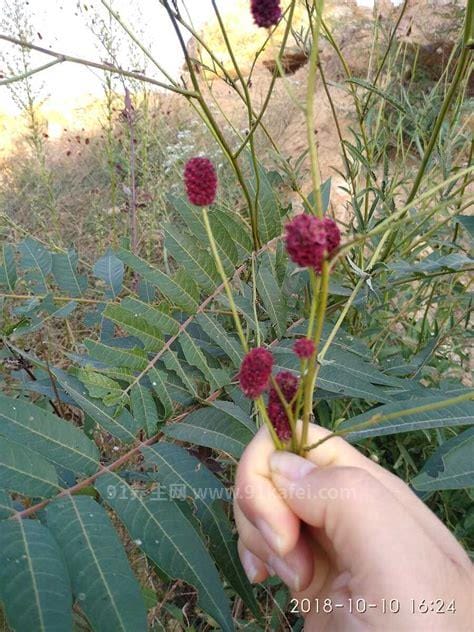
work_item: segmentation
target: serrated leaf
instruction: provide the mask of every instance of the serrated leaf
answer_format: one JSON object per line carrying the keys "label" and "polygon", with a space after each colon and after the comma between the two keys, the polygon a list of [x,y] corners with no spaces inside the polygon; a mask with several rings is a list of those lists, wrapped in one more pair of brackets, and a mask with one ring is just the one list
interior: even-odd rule
{"label": "serrated leaf", "polygon": [[51,272],[52,264],[52,257],[50,252],[39,242],[31,237],[28,237],[20,243],[18,247],[22,257],[21,262],[23,268],[27,270],[24,274],[26,280],[34,284],[37,292],[41,291],[44,293],[48,291],[47,275]]}
{"label": "serrated leaf", "polygon": [[[226,253],[226,257],[233,263],[234,267],[239,263],[239,256],[237,248],[234,242],[234,238],[232,233],[225,222],[220,214],[215,214],[212,209],[209,214],[209,220],[212,232],[219,252],[223,251]],[[207,239],[206,244],[209,243]]]}
{"label": "serrated leaf", "polygon": [[32,497],[48,498],[58,493],[60,489],[55,468],[47,460],[28,449],[1,436],[0,447],[0,488]]}
{"label": "serrated leaf", "polygon": [[[70,301],[65,304],[63,303],[58,306],[54,304],[51,295],[47,295],[35,308],[35,313],[32,313],[29,318],[24,324],[21,324],[13,331],[11,338],[16,339],[27,334],[31,334],[44,328],[48,324],[55,325],[49,322],[55,319],[61,319],[66,318],[77,308],[77,301]],[[40,316],[40,313],[44,313],[44,316]]]}
{"label": "serrated leaf", "polygon": [[159,401],[163,408],[164,415],[164,420],[168,419],[173,414],[173,403],[168,391],[166,384],[166,374],[165,374],[154,366],[148,371],[148,376],[152,387]]}
{"label": "serrated leaf", "polygon": [[122,288],[124,273],[124,264],[112,251],[108,250],[105,255],[96,262],[93,267],[93,274],[98,278],[104,282],[112,297],[114,298],[118,296]]}
{"label": "serrated leaf", "polygon": [[442,401],[447,397],[442,394],[430,396],[400,402],[396,402],[381,406],[343,422],[339,427],[347,429],[369,420],[375,415],[382,415],[396,412],[400,412],[400,416],[394,419],[379,422],[368,428],[350,433],[348,437],[350,441],[357,441],[370,437],[381,436],[405,432],[443,427],[452,427],[462,425],[469,425],[474,423],[474,402],[468,401],[435,410],[406,415],[402,414],[404,410]]}
{"label": "serrated leaf", "polygon": [[474,216],[463,215],[459,215],[455,218],[458,223],[462,225],[463,227],[468,233],[471,239],[471,241],[474,237]]}
{"label": "serrated leaf", "polygon": [[206,359],[203,353],[188,333],[187,330],[180,335],[179,342],[185,358],[189,365],[196,367],[200,371],[210,384],[211,390],[216,390],[225,384],[229,381],[227,373],[221,369],[214,369],[209,367]]}
{"label": "serrated leaf", "polygon": [[163,357],[163,362],[167,370],[172,371],[179,377],[181,381],[188,391],[190,393],[195,397],[198,396],[195,384],[189,377],[187,372],[184,369],[177,355],[174,351],[168,350],[166,354]]}
{"label": "serrated leaf", "polygon": [[122,307],[134,313],[137,313],[150,323],[156,327],[165,334],[172,336],[178,333],[180,324],[177,320],[170,316],[158,307],[153,306],[137,299],[132,297],[126,297],[121,302]]}
{"label": "serrated leaf", "polygon": [[200,287],[208,293],[212,293],[219,283],[219,276],[216,266],[212,257],[206,250],[201,249],[198,242],[194,239],[190,238],[186,233],[170,224],[165,224],[164,228],[165,238],[165,246],[168,251],[179,264],[185,268],[188,273],[196,282]]}
{"label": "serrated leaf", "polygon": [[257,276],[257,287],[259,295],[263,302],[266,311],[269,316],[279,339],[283,336],[287,327],[287,305],[285,299],[274,275],[268,267],[261,266],[258,271]]}
{"label": "serrated leaf", "polygon": [[13,293],[16,284],[17,276],[14,251],[13,246],[9,244],[3,244],[2,249],[2,264],[0,267],[0,285],[6,286],[9,291]]}
{"label": "serrated leaf", "polygon": [[249,256],[253,249],[253,245],[251,237],[251,230],[248,226],[237,213],[230,210],[226,210],[218,208],[214,208],[212,214],[218,219],[220,223],[226,226],[227,230],[236,244],[239,249],[240,247],[239,260]]}
{"label": "serrated leaf", "polygon": [[78,428],[43,409],[28,402],[0,395],[0,434],[15,442],[23,445],[51,461],[76,473],[89,475],[97,471],[99,463],[99,453],[95,444]]}
{"label": "serrated leaf", "polygon": [[257,186],[256,171],[257,171],[259,180],[258,195],[258,231],[262,243],[266,243],[281,234],[281,218],[279,208],[279,202],[272,185],[265,170],[258,162],[256,170],[252,160],[250,152],[246,152],[248,157],[251,173],[251,177],[247,180],[247,184],[252,200],[256,198]]}
{"label": "serrated leaf", "polygon": [[77,274],[78,254],[73,250],[69,250],[66,254],[52,253],[52,273],[60,289],[72,297],[77,297],[82,295],[87,287],[87,276]]}
{"label": "serrated leaf", "polygon": [[259,617],[260,613],[252,588],[239,562],[236,544],[231,525],[221,506],[220,501],[228,500],[226,490],[220,481],[199,461],[190,455],[181,447],[165,443],[155,445],[141,449],[147,463],[157,466],[157,470],[154,476],[166,489],[172,490],[174,485],[183,492],[185,497],[191,497],[196,508],[196,514],[202,525],[203,531],[208,537],[211,552],[218,566],[224,573],[230,584],[242,598],[247,606]]}
{"label": "serrated leaf", "polygon": [[116,474],[105,474],[96,480],[96,487],[103,498],[119,516],[135,542],[169,577],[182,579],[198,589],[198,604],[216,620],[224,632],[232,632],[234,628],[228,601],[220,582],[219,576],[211,559],[193,525],[175,502],[165,497],[155,500],[150,496],[146,498],[124,482]]}
{"label": "serrated leaf", "polygon": [[66,562],[71,580],[74,595],[91,625],[92,629],[98,632],[146,632],[147,628],[145,607],[139,584],[132,572],[122,544],[105,510],[89,496],[70,496],[53,501],[46,510],[48,526],[60,546]]}
{"label": "serrated leaf", "polygon": [[88,339],[83,342],[91,357],[109,366],[140,371],[144,370],[149,362],[145,351],[137,348],[127,349],[126,348],[114,347]]}
{"label": "serrated leaf", "polygon": [[212,407],[221,411],[232,419],[236,422],[244,425],[254,434],[257,429],[255,424],[246,411],[234,403],[222,400],[215,400],[211,405]]}
{"label": "serrated leaf", "polygon": [[199,313],[195,319],[196,321],[207,335],[216,343],[219,348],[223,350],[230,359],[234,366],[239,366],[243,357],[243,351],[237,339],[226,331],[223,326],[219,323],[217,319],[206,313]]}
{"label": "serrated leaf", "polygon": [[163,427],[163,432],[166,436],[191,443],[212,448],[226,452],[237,458],[241,456],[243,451],[254,435],[246,425],[237,422],[235,418],[216,408],[206,407],[189,414],[182,420],[177,423],[170,424]]}
{"label": "serrated leaf", "polygon": [[133,270],[139,274],[147,281],[159,289],[160,292],[174,305],[192,313],[197,310],[198,304],[193,296],[183,287],[160,270],[153,268],[143,260],[122,248],[116,253],[120,259]]}
{"label": "serrated leaf", "polygon": [[17,632],[67,632],[73,630],[72,609],[72,599],[70,582],[61,552],[56,542],[47,528],[36,520],[13,520],[0,522],[0,601],[5,611],[9,627]]}
{"label": "serrated leaf", "polygon": [[132,417],[128,410],[122,409],[119,413],[113,408],[104,406],[99,402],[88,397],[85,391],[85,386],[76,378],[59,369],[54,369],[53,372],[61,386],[84,412],[86,413],[104,429],[115,437],[125,442],[130,442],[134,441],[137,433],[140,428],[140,424]]}
{"label": "serrated leaf", "polygon": [[[187,200],[173,196],[167,196],[170,203],[186,223],[191,233],[203,246],[207,248],[209,242],[202,215],[202,211],[191,205]],[[213,224],[212,218],[213,212],[209,217],[217,247],[226,274],[232,274],[235,267],[235,262],[233,258],[238,256],[236,249],[228,254],[220,241],[223,235],[219,231],[219,227]],[[218,233],[214,235],[214,229]]]}
{"label": "serrated leaf", "polygon": [[102,373],[96,372],[88,367],[86,368],[79,368],[73,372],[85,386],[91,398],[102,399],[105,404],[105,399],[114,401],[118,401],[121,397],[123,392],[122,388],[119,383]]}
{"label": "serrated leaf", "polygon": [[140,384],[135,384],[132,388],[130,394],[133,416],[141,425],[146,431],[147,436],[150,437],[157,433],[159,420],[156,405],[150,390],[149,390]]}
{"label": "serrated leaf", "polygon": [[113,303],[109,303],[104,310],[104,317],[109,319],[116,324],[121,327],[130,334],[138,338],[143,344],[146,350],[151,352],[155,352],[162,348],[164,341],[163,336],[160,330],[136,312],[129,311],[121,305]]}
{"label": "serrated leaf", "polygon": [[438,449],[427,461],[418,475],[411,480],[413,487],[419,491],[428,492],[439,490],[469,488],[474,487],[474,428],[471,427],[463,432],[442,444]]}

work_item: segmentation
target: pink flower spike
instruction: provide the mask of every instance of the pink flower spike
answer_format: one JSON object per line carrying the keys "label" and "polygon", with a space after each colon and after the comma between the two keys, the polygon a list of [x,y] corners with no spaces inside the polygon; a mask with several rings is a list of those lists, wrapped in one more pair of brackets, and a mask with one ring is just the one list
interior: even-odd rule
{"label": "pink flower spike", "polygon": [[258,398],[266,389],[268,385],[273,366],[273,357],[271,353],[262,347],[258,347],[253,349],[246,354],[242,362],[239,374],[239,379],[240,387],[245,396],[254,399]]}
{"label": "pink flower spike", "polygon": [[307,338],[300,338],[295,341],[293,345],[293,350],[296,355],[301,359],[307,359],[311,358],[315,350],[315,344],[311,339]]}
{"label": "pink flower spike", "polygon": [[186,163],[184,171],[184,181],[187,195],[190,202],[197,206],[210,206],[215,200],[218,182],[217,175],[213,164],[208,158],[202,157],[196,157],[191,159]]}
{"label": "pink flower spike", "polygon": [[282,12],[280,4],[280,0],[251,0],[251,11],[255,24],[260,27],[269,28],[276,25],[279,21],[282,15]]}
{"label": "pink flower spike", "polygon": [[304,213],[293,218],[285,227],[286,232],[285,237],[286,248],[289,255],[293,262],[302,267],[309,267],[320,273],[323,261],[333,253],[338,247],[340,243],[340,232],[335,222],[329,218],[320,218]]}
{"label": "pink flower spike", "polygon": [[[288,441],[291,437],[291,429],[288,417],[284,406],[276,389],[272,386],[269,392],[269,399],[267,409],[268,415],[279,439],[283,441]],[[275,380],[287,404],[290,404],[298,389],[299,383],[299,378],[289,371],[281,371],[276,375]]]}

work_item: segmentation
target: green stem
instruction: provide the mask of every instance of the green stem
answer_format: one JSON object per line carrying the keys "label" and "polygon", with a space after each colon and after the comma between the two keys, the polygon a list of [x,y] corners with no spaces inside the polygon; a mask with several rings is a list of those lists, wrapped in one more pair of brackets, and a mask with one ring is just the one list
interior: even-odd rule
{"label": "green stem", "polygon": [[246,353],[248,351],[248,347],[246,338],[244,334],[240,319],[237,310],[231,288],[220,257],[211,228],[208,215],[207,208],[203,207],[202,211],[203,215],[203,219],[213,256],[227,296],[232,313],[236,329],[243,348]]}
{"label": "green stem", "polygon": [[255,402],[258,410],[265,423],[272,438],[273,442],[275,446],[278,450],[283,450],[284,446],[278,437],[269,417],[262,397],[260,396]]}
{"label": "green stem", "polygon": [[355,426],[332,433],[312,445],[304,447],[302,451],[307,452],[316,448],[330,439],[337,436],[341,437],[362,430],[378,423],[392,420],[402,416],[405,416],[437,410],[466,401],[474,399],[474,390],[459,396],[415,407],[386,414],[375,414],[370,419]]}
{"label": "green stem", "polygon": [[288,419],[291,431],[291,443],[292,451],[296,451],[296,423],[291,403],[288,403],[276,380],[272,374],[271,379],[272,385],[275,390],[284,409]]}

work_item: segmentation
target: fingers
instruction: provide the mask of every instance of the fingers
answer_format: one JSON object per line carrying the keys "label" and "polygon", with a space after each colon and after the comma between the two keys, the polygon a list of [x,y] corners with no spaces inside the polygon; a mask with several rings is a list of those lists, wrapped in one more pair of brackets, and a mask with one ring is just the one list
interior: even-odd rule
{"label": "fingers", "polygon": [[[411,514],[431,539],[450,557],[459,564],[470,567],[470,561],[467,555],[453,535],[433,513],[413,492],[402,480],[363,455],[356,449],[340,437],[334,437],[313,450],[308,452],[307,457],[311,462],[321,467],[334,466],[357,467],[366,470],[387,488]],[[328,430],[314,424],[309,425],[308,441],[310,445],[331,434]]]}
{"label": "fingers", "polygon": [[248,578],[251,583],[259,583],[264,581],[269,575],[267,568],[262,561],[245,547],[239,538],[238,547],[238,551],[241,562]]}
{"label": "fingers", "polygon": [[[437,546],[428,538],[415,520],[392,493],[378,480],[363,468],[345,467],[335,467],[319,468],[313,464],[310,471],[308,461],[290,453],[276,452],[271,456],[271,466],[274,473],[273,480],[292,511],[304,522],[326,533],[343,565],[353,576],[368,573],[372,576],[384,577],[384,569],[392,565],[394,559],[422,575],[426,570],[426,559],[437,560],[440,554]],[[403,529],[397,529],[396,524],[403,524]]]}
{"label": "fingers", "polygon": [[[250,581],[263,581],[259,579],[251,579],[257,568],[260,572],[256,575],[260,578],[261,567],[255,564],[256,559],[260,564],[264,563],[271,573],[275,573],[294,591],[299,591],[305,589],[311,581],[313,574],[313,552],[307,537],[301,535],[292,551],[286,555],[281,557],[272,550],[263,538],[258,529],[252,525],[239,508],[235,508],[235,518],[239,533],[239,552],[241,552],[241,560]],[[246,554],[247,550],[251,554],[251,558]],[[249,572],[247,572],[247,564],[249,564]]]}
{"label": "fingers", "polygon": [[269,462],[270,457],[274,450],[273,444],[266,428],[262,428],[245,450],[238,467],[236,481],[235,503],[245,515],[248,521],[257,528],[270,548],[280,556],[284,556],[294,548],[299,538],[299,521],[287,505],[276,489],[270,477]]}

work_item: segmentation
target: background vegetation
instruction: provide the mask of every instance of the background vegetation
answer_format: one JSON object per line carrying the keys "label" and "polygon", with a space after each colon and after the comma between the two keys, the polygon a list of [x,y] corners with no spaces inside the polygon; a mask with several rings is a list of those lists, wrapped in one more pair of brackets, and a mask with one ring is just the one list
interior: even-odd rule
{"label": "background vegetation", "polygon": [[[385,14],[351,9],[342,23],[338,3],[326,3],[314,90],[307,90],[317,2],[286,2],[284,19],[272,37],[250,25],[245,6],[238,5],[243,31],[233,15],[218,14],[204,32],[194,33],[183,10],[164,0],[172,27],[182,24],[186,76],[155,79],[160,66],[129,24],[104,0],[98,12],[84,14],[102,47],[104,99],[89,106],[85,122],[53,139],[41,109],[42,92],[30,56],[33,33],[25,3],[10,1],[1,30],[11,42],[2,89],[11,89],[22,111],[24,133],[2,157],[0,182],[1,254],[0,277],[1,338],[0,401],[0,600],[6,620],[3,629],[184,630],[299,630],[303,624],[286,613],[287,591],[273,578],[255,589],[247,583],[236,554],[229,500],[236,462],[256,428],[255,415],[234,384],[242,354],[199,212],[185,201],[181,180],[184,161],[197,153],[209,156],[219,169],[219,195],[209,217],[249,340],[271,344],[279,367],[292,368],[291,341],[304,330],[308,301],[306,278],[287,261],[280,239],[285,218],[314,204],[305,126],[309,99],[316,97],[314,122],[323,176],[322,197],[325,212],[337,219],[347,245],[332,281],[314,412],[318,423],[340,432],[381,414],[380,422],[348,436],[363,452],[410,483],[470,551],[474,550],[472,391],[469,336],[472,222],[472,3],[451,10],[452,39],[434,76],[423,45],[398,36],[411,7],[408,2]],[[117,50],[130,49],[128,69],[115,65]],[[49,51],[43,62],[68,63]],[[403,412],[425,404],[427,410],[413,414]],[[363,74],[355,63],[365,55]],[[170,91],[157,90],[156,81],[166,84]]]}

